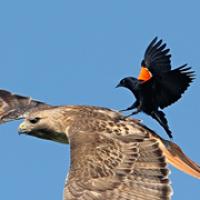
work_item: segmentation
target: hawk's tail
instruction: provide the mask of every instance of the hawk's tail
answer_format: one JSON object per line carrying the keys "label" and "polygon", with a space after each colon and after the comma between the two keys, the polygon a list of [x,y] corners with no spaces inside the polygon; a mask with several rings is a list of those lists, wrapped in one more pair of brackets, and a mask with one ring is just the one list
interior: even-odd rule
{"label": "hawk's tail", "polygon": [[186,156],[179,146],[174,143],[170,141],[164,140],[162,140],[163,145],[161,145],[161,147],[163,150],[164,154],[166,157],[168,163],[169,163],[178,169],[196,178],[200,179],[200,166],[196,163],[191,160],[191,159]]}

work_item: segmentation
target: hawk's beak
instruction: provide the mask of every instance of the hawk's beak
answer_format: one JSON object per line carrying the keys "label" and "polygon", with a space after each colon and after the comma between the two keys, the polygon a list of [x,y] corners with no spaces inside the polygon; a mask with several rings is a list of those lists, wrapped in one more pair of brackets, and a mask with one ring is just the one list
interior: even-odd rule
{"label": "hawk's beak", "polygon": [[121,87],[123,86],[119,83],[120,84],[116,85],[115,89],[116,88]]}
{"label": "hawk's beak", "polygon": [[18,133],[21,134],[26,132],[26,126],[24,122],[23,122],[19,125],[18,129]]}

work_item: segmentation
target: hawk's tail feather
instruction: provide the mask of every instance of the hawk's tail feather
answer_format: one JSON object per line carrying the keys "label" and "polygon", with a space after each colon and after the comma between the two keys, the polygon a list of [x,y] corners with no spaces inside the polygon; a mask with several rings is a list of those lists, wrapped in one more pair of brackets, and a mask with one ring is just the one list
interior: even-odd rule
{"label": "hawk's tail feather", "polygon": [[174,166],[176,168],[196,178],[200,179],[200,167],[197,163],[193,162],[190,158],[188,158],[178,145],[170,141],[164,140],[162,140],[163,145],[161,145],[161,147],[163,150],[164,155],[166,156],[167,162]]}

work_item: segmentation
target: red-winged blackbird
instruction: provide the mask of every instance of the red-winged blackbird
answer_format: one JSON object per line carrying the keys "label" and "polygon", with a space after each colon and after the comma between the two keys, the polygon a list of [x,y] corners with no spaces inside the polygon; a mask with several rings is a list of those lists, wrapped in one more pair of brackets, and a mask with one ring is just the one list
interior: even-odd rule
{"label": "red-winged blackbird", "polygon": [[169,128],[167,120],[165,117],[165,114],[158,108],[162,109],[176,102],[181,96],[190,84],[194,78],[194,71],[191,71],[191,67],[187,67],[187,63],[175,69],[171,70],[171,63],[170,59],[171,55],[169,53],[170,49],[166,49],[166,44],[161,40],[157,41],[157,37],[152,40],[152,41],[147,48],[144,55],[144,58],[141,63],[141,70],[138,78],[131,77],[127,77],[121,80],[117,87],[124,87],[129,89],[135,95],[136,100],[131,106],[126,109],[121,111],[126,111],[136,109],[131,115],[135,114],[142,111],[156,120],[165,130],[170,138],[172,138],[172,133]]}

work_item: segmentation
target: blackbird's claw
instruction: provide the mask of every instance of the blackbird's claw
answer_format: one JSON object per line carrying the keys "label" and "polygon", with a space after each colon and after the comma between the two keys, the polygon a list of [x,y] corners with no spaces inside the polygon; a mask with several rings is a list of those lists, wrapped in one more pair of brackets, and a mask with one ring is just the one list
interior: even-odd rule
{"label": "blackbird's claw", "polygon": [[128,110],[126,109],[122,109],[124,110],[119,110],[119,112],[124,112]]}
{"label": "blackbird's claw", "polygon": [[122,116],[120,116],[120,120],[125,120],[131,116],[131,113],[130,115]]}
{"label": "blackbird's claw", "polygon": [[141,111],[139,110],[137,110],[133,112],[130,114],[130,116],[133,115],[137,114]]}

